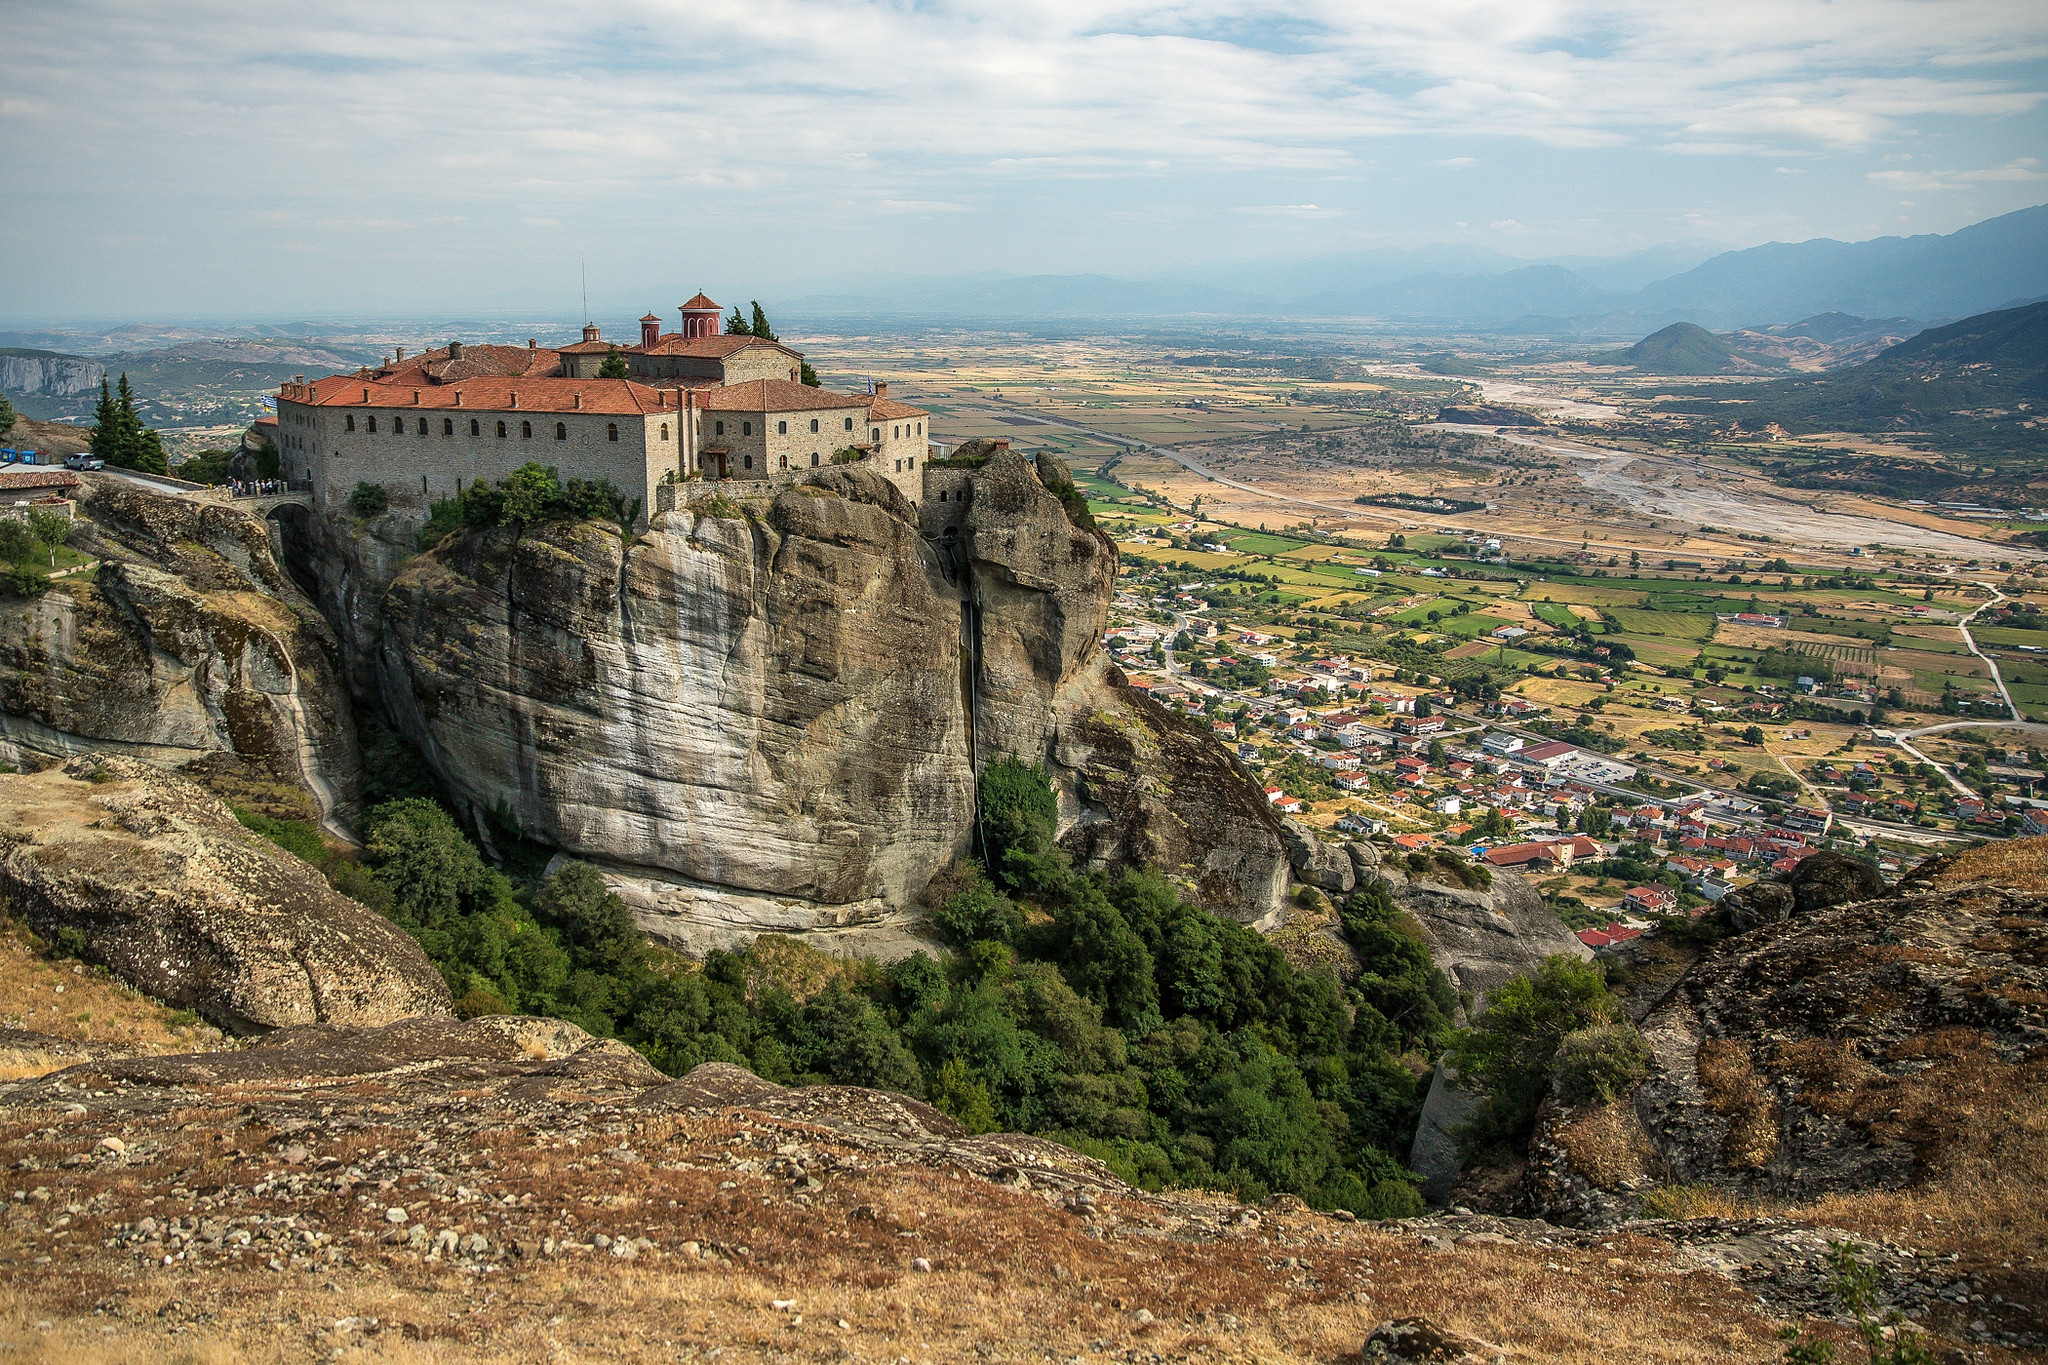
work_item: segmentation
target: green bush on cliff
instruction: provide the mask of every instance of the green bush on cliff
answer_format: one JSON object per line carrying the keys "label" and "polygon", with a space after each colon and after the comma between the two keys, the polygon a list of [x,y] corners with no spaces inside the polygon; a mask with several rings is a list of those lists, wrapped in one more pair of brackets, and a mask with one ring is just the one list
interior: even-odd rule
{"label": "green bush on cliff", "polygon": [[490,865],[445,808],[415,796],[386,801],[370,813],[362,861],[330,862],[332,883],[406,927],[442,971],[464,1016],[509,1010],[555,1015],[630,1044],[671,1075],[713,1060],[741,1065],[774,1082],[860,1084],[927,1098],[971,1129],[1038,1132],[1101,1158],[1138,1186],[1212,1186],[1251,1200],[1282,1191],[1371,1218],[1419,1212],[1416,1187],[1395,1157],[1411,1141],[1433,1053],[1443,1044],[1455,998],[1411,931],[1378,888],[1349,897],[1339,912],[1365,970],[1356,986],[1295,968],[1259,933],[1201,910],[1156,872],[1078,873],[1052,841],[1057,808],[1043,770],[1009,759],[987,766],[980,800],[993,877],[972,863],[955,864],[934,886],[935,920],[961,951],[944,962],[921,953],[887,966],[833,959],[788,940],[765,935],[741,953],[713,951],[698,965],[644,940],[626,907],[593,869],[572,862],[521,887]]}
{"label": "green bush on cliff", "polygon": [[1614,1070],[1631,1065],[1625,1058],[1589,1059],[1590,1052],[1615,1052],[1611,1035],[1583,1031],[1605,1030],[1616,1024],[1617,1008],[1600,965],[1558,953],[1547,958],[1535,973],[1512,978],[1493,993],[1487,1011],[1454,1039],[1449,1056],[1464,1085],[1477,1093],[1479,1103],[1461,1138],[1469,1150],[1511,1153],[1525,1145],[1567,1036],[1579,1039],[1566,1062],[1589,1066],[1588,1075],[1569,1080],[1574,1091],[1620,1084]]}

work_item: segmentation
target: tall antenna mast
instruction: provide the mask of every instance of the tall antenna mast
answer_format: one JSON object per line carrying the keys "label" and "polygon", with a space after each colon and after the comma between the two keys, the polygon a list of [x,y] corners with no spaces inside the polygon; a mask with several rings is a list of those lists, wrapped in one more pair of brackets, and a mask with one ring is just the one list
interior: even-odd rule
{"label": "tall antenna mast", "polygon": [[582,280],[582,287],[583,309],[585,316],[585,323],[589,323],[590,315],[588,304],[587,277],[587,262],[580,260],[579,264]]}

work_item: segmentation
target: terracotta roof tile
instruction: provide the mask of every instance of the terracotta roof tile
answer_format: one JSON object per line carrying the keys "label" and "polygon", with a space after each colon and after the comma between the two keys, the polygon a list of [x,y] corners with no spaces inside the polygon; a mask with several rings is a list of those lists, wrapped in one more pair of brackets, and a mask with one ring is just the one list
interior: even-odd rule
{"label": "terracotta roof tile", "polygon": [[650,355],[683,355],[722,359],[751,346],[767,346],[783,351],[795,358],[802,354],[780,343],[750,335],[723,334],[707,337],[687,339],[680,334],[663,335],[652,347],[635,346],[627,349]]}
{"label": "terracotta roof tile", "polygon": [[775,411],[808,411],[826,409],[867,408],[870,402],[866,398],[839,394],[788,380],[764,379],[713,388],[699,393],[698,406],[706,410],[770,412]]}
{"label": "terracotta roof tile", "polygon": [[634,415],[677,410],[664,391],[628,380],[580,379],[553,377],[487,377],[465,380],[458,384],[427,385],[416,388],[368,382],[348,376],[331,376],[306,386],[310,397],[296,398],[286,394],[286,401],[308,402],[312,406],[408,411],[463,409],[478,412],[594,413]]}
{"label": "terracotta roof tile", "polygon": [[890,398],[876,397],[870,401],[870,420],[898,420],[912,418],[921,418],[929,415],[926,411]]}
{"label": "terracotta roof tile", "polygon": [[404,385],[423,382],[441,383],[493,376],[546,376],[559,371],[559,356],[556,349],[493,345],[465,345],[460,360],[451,361],[446,348],[423,352],[394,365],[388,364],[371,373],[374,382]]}
{"label": "terracotta roof tile", "polygon": [[685,310],[717,310],[722,311],[722,306],[717,303],[700,291],[680,307]]}
{"label": "terracotta roof tile", "polygon": [[78,486],[81,481],[76,473],[53,467],[46,469],[0,471],[0,489],[11,490],[26,490],[50,488],[70,488]]}

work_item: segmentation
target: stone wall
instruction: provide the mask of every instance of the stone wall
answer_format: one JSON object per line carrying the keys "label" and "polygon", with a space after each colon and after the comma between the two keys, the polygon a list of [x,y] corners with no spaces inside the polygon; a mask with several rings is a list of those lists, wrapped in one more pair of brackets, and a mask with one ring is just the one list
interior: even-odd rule
{"label": "stone wall", "polygon": [[[361,480],[383,485],[397,508],[422,508],[479,480],[499,481],[529,461],[556,467],[563,478],[607,479],[628,498],[650,505],[650,492],[667,470],[681,466],[681,413],[618,414],[577,411],[435,409],[412,413],[402,408],[380,410],[317,408],[280,400],[280,435],[298,440],[287,452],[296,477],[301,467],[312,480],[315,500],[322,508],[339,507]],[[523,424],[531,424],[532,436],[522,436]],[[428,434],[417,431],[424,419]],[[391,427],[403,423],[402,435]],[[357,430],[346,429],[351,417]]]}
{"label": "stone wall", "polygon": [[936,539],[959,536],[965,531],[975,470],[937,467],[925,462],[921,469],[920,531],[924,536]]}

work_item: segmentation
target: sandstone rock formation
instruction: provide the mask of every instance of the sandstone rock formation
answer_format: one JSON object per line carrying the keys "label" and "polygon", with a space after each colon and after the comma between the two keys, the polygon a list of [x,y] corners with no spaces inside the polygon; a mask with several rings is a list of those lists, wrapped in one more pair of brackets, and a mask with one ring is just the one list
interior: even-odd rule
{"label": "sandstone rock formation", "polygon": [[1533,885],[1518,873],[1495,870],[1487,890],[1470,890],[1383,869],[1377,873],[1396,902],[1418,924],[1432,958],[1461,994],[1462,1010],[1467,1016],[1482,1013],[1489,995],[1510,978],[1534,972],[1550,955],[1563,954],[1586,960],[1593,954],[1548,908]]}
{"label": "sandstone rock formation", "polygon": [[132,759],[87,755],[38,774],[0,775],[0,892],[39,933],[106,967],[129,985],[239,1034],[311,1022],[362,1025],[447,1011],[448,989],[416,944],[388,921],[333,892],[318,872],[243,828],[224,805],[197,786]]}
{"label": "sandstone rock formation", "polygon": [[1050,766],[1076,855],[1099,867],[1141,860],[1161,866],[1215,912],[1257,922],[1278,908],[1288,872],[1279,828],[1242,771],[1214,742],[1130,691],[1098,651],[1115,572],[1115,550],[1100,534],[1076,528],[1028,460],[1002,449],[979,469],[963,535],[939,551],[921,539],[914,511],[889,482],[856,467],[822,469],[782,492],[720,504],[725,516],[663,512],[629,545],[614,528],[590,523],[465,533],[407,564],[385,593],[376,620],[381,703],[462,803],[511,818],[526,835],[605,866],[647,930],[691,948],[728,945],[754,931],[824,932],[884,953],[912,945],[901,924],[936,869],[971,846],[976,769],[1004,753]]}
{"label": "sandstone rock formation", "polygon": [[919,538],[908,508],[891,484],[866,472],[832,469],[736,519],[665,512],[629,547],[615,527],[586,523],[471,534],[409,564],[387,592],[382,613],[383,703],[455,795],[476,809],[508,814],[525,834],[579,856],[672,873],[682,880],[832,906],[908,905],[938,866],[966,847],[974,796],[961,687],[959,610]]}
{"label": "sandstone rock formation", "polygon": [[306,789],[316,798],[311,813],[348,821],[360,800],[360,760],[334,632],[278,565],[265,522],[231,505],[175,498],[111,476],[87,475],[80,503],[86,522],[73,546],[103,561],[95,574],[60,578],[48,595],[0,607],[0,755],[20,765],[34,757],[117,751],[170,767],[229,758],[261,780]]}

